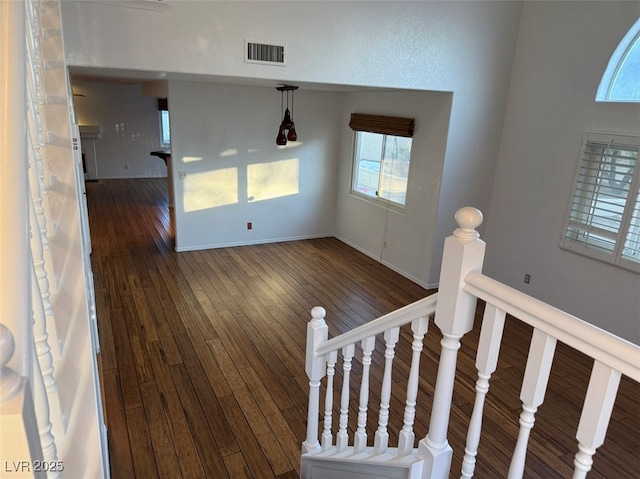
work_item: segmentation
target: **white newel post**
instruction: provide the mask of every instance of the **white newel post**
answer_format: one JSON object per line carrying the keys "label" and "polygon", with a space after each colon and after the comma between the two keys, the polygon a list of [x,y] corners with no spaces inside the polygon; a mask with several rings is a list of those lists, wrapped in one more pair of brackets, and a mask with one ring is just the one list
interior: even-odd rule
{"label": "white newel post", "polygon": [[326,310],[321,307],[314,307],[311,312],[312,318],[307,327],[306,358],[306,372],[309,378],[309,384],[310,388],[307,424],[307,434],[306,439],[303,443],[302,448],[302,453],[317,452],[321,449],[318,437],[319,400],[320,381],[324,376],[326,372],[326,356],[318,356],[316,352],[319,345],[327,340],[328,336],[328,327],[325,321]]}
{"label": "white newel post", "polygon": [[32,465],[37,461],[42,462],[43,457],[32,394],[28,379],[7,366],[15,350],[14,338],[10,330],[4,325],[0,323],[0,463],[5,473],[12,473],[16,476],[25,477],[25,473],[29,472],[31,477],[45,477],[44,472],[32,472]]}
{"label": "white newel post", "polygon": [[470,272],[481,272],[486,244],[480,239],[476,229],[482,222],[482,213],[476,208],[467,207],[459,209],[455,216],[458,227],[451,236],[445,240],[435,320],[443,335],[441,353],[428,435],[419,442],[419,453],[425,460],[422,478],[428,479],[448,479],[452,456],[452,450],[447,439],[447,433],[457,360],[457,352],[460,346],[460,338],[472,329],[476,305],[476,298],[463,290],[465,276]]}

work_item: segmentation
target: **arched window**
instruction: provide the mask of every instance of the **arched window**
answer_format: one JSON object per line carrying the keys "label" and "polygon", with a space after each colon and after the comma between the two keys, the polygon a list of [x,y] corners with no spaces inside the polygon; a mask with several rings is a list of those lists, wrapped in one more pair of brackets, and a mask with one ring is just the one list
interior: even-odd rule
{"label": "arched window", "polygon": [[613,54],[603,76],[596,95],[596,101],[625,102],[640,102],[640,18],[624,37]]}

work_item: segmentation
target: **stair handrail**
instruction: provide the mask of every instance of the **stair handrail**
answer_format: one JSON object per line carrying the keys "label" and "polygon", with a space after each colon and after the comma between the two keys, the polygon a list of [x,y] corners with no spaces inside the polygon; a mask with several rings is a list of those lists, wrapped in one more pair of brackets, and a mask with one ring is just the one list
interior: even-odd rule
{"label": "stair handrail", "polygon": [[[308,376],[310,389],[307,416],[307,437],[303,444],[303,453],[316,453],[322,451],[318,438],[318,423],[320,382],[327,374],[327,363],[334,364],[336,360],[331,360],[331,355],[335,358],[337,351],[342,349],[345,359],[349,364],[349,371],[355,344],[362,341],[369,344],[368,348],[372,349],[375,336],[394,329],[398,329],[403,326],[412,322],[412,330],[415,322],[422,330],[420,338],[426,333],[428,318],[436,312],[437,294],[428,296],[331,339],[328,339],[328,326],[325,320],[326,310],[318,306],[311,309],[312,319],[307,326],[307,340],[305,369]],[[340,450],[347,446],[347,436],[345,432],[341,439]],[[417,334],[414,330],[414,341]],[[351,350],[350,354],[344,350]]]}
{"label": "stair handrail", "polygon": [[505,285],[481,273],[471,272],[465,276],[464,290],[485,301],[492,304],[533,327],[542,331],[569,346],[617,370],[626,376],[640,382],[640,346],[625,340],[581,319],[534,298],[525,293]]}
{"label": "stair handrail", "polygon": [[356,343],[366,338],[379,335],[390,329],[397,327],[401,327],[408,324],[413,320],[419,317],[431,316],[435,313],[437,301],[437,292],[394,311],[390,312],[356,328],[341,334],[321,343],[317,348],[315,354],[317,356],[325,355],[331,352],[340,350],[345,346]]}

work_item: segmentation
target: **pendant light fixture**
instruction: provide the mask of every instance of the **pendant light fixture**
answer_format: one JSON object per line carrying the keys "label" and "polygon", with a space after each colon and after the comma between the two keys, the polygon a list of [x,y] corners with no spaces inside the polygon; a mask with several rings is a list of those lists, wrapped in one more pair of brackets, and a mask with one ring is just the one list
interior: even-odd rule
{"label": "pendant light fixture", "polygon": [[[293,120],[293,99],[294,91],[298,89],[298,86],[288,85],[282,85],[275,88],[281,92],[281,115],[283,119],[280,125],[278,134],[276,140],[276,144],[282,146],[287,144],[287,141],[297,141],[297,133],[295,128],[295,124]],[[287,104],[283,116],[282,111],[284,107],[284,94],[285,90],[287,94]],[[291,112],[289,109],[289,92],[291,92]]]}

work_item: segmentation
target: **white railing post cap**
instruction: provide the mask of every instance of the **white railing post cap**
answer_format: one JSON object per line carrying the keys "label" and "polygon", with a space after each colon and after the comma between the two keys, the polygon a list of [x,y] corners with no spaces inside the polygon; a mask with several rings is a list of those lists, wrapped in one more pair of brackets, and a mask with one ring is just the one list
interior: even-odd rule
{"label": "white railing post cap", "polygon": [[0,369],[4,369],[5,366],[9,361],[13,355],[15,349],[15,345],[12,333],[4,324],[0,323]]}
{"label": "white railing post cap", "polygon": [[0,403],[10,399],[19,391],[22,385],[21,377],[14,371],[7,366],[8,363],[12,357],[15,350],[15,344],[13,336],[10,329],[0,322]]}
{"label": "white railing post cap", "polygon": [[475,229],[482,224],[483,218],[483,214],[479,209],[472,207],[463,207],[458,210],[455,215],[455,219],[458,227],[453,234],[459,239],[463,241],[472,241],[479,238],[479,234]]}
{"label": "white railing post cap", "polygon": [[317,306],[312,308],[311,312],[312,320],[322,320],[324,319],[326,315],[326,311],[323,307]]}

